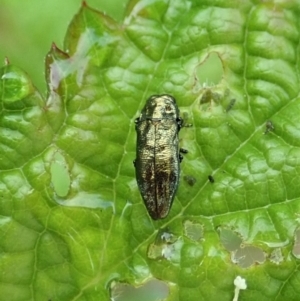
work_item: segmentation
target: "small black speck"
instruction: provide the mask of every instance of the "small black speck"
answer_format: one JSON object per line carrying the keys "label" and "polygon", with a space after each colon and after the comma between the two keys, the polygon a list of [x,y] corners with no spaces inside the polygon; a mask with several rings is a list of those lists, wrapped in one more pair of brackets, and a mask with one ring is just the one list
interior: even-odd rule
{"label": "small black speck", "polygon": [[216,182],[215,181],[212,175],[209,175],[208,178],[208,180],[212,183]]}
{"label": "small black speck", "polygon": [[231,99],[229,104],[228,105],[226,109],[226,112],[230,111],[233,107],[235,105],[236,99]]}
{"label": "small black speck", "polygon": [[181,148],[180,147],[180,151],[179,149],[180,153],[185,154],[189,153],[188,152],[188,150]]}

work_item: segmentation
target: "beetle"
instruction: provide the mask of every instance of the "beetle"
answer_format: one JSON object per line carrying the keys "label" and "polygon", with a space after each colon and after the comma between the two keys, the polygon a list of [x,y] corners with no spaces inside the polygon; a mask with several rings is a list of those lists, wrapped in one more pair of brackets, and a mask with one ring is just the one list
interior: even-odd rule
{"label": "beetle", "polygon": [[183,121],[179,116],[179,110],[177,106],[175,98],[167,94],[154,95],[149,98],[141,112],[140,116],[135,120],[135,126],[137,134],[136,159],[134,162],[137,183],[142,197],[149,214],[153,220],[165,218],[168,214],[172,205],[179,182],[180,170],[180,163],[182,159],[181,153],[186,153],[187,151],[179,148],[179,140],[178,133],[183,125]]}

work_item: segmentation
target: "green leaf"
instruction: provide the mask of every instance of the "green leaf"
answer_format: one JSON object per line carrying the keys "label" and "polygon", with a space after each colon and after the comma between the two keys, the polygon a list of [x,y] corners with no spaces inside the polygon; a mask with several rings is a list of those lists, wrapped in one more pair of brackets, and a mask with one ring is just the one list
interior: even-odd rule
{"label": "green leaf", "polygon": [[[64,51],[53,45],[46,58],[47,99],[43,99],[24,72],[9,64],[1,69],[0,98],[1,102],[0,135],[0,299],[13,301],[26,300],[121,300],[125,290],[133,301],[132,291],[144,300],[162,299],[173,300],[233,300],[237,275],[246,280],[247,288],[239,291],[239,300],[255,300],[298,301],[300,292],[299,278],[300,150],[300,98],[299,91],[300,59],[299,44],[300,38],[299,1],[195,1],[136,1],[130,1],[123,24],[119,24],[106,15],[90,8],[84,3],[68,29]],[[134,122],[149,95],[167,93],[176,98],[186,125],[180,132],[180,146],[190,150],[181,164],[181,180],[172,209],[166,219],[154,221],[149,217],[137,188],[133,164],[136,138]],[[143,298],[137,287],[147,282]]]}

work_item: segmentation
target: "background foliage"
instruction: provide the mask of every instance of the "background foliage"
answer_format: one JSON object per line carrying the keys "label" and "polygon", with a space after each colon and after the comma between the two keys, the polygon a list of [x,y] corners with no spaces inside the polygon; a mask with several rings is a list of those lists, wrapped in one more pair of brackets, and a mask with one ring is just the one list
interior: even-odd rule
{"label": "background foliage", "polygon": [[[72,18],[77,11],[83,1],[79,0],[47,0],[43,1],[35,0],[29,0],[21,3],[17,0],[1,0],[0,19],[0,60],[2,64],[7,56],[11,63],[18,66],[27,72],[30,76],[33,82],[42,93],[45,93],[46,87],[44,72],[44,62],[45,54],[47,53],[52,42],[55,42],[59,47],[63,47],[63,42],[67,28]],[[121,20],[123,16],[127,1],[125,0],[113,0],[109,1],[93,0],[89,0],[88,3],[91,7],[101,10],[117,20]]]}

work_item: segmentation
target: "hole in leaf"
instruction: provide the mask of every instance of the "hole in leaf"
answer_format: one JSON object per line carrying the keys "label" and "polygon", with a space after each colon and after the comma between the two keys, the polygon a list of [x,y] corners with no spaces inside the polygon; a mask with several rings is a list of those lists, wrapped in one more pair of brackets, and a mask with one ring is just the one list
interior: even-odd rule
{"label": "hole in leaf", "polygon": [[194,241],[200,241],[203,237],[203,225],[194,222],[189,220],[188,220],[184,222],[184,229],[185,235],[189,238]]}
{"label": "hole in leaf", "polygon": [[229,251],[233,251],[237,250],[240,246],[242,242],[242,239],[235,233],[232,230],[228,229],[219,229],[220,231],[220,238],[221,242],[225,248]]}
{"label": "hole in leaf", "polygon": [[166,259],[171,261],[177,264],[180,260],[180,251],[182,247],[183,243],[182,239],[178,239],[176,236],[169,232],[165,230],[160,230],[162,231],[159,231],[156,237],[155,242],[149,245],[147,254],[150,259]]}
{"label": "hole in leaf", "polygon": [[133,286],[125,283],[112,282],[111,289],[111,300],[116,301],[141,301],[139,300],[147,301],[151,301],[162,300],[167,298],[169,294],[169,287],[164,282],[157,279],[152,279],[138,287]]}
{"label": "hole in leaf", "polygon": [[246,247],[241,247],[234,252],[232,258],[233,263],[237,263],[240,267],[245,268],[249,267],[254,264],[257,263],[261,264],[265,262],[265,255],[263,251],[259,248],[254,246],[244,246]]}
{"label": "hole in leaf", "polygon": [[201,85],[207,85],[211,86],[212,85],[216,85],[221,81],[223,74],[223,69],[222,62],[218,54],[213,52],[214,53],[210,53],[208,57],[197,67],[196,72],[196,76]]}
{"label": "hole in leaf", "polygon": [[71,182],[67,165],[65,158],[58,152],[56,152],[53,157],[53,162],[52,160],[50,169],[51,177],[51,181],[56,194],[60,197],[66,197],[69,191],[70,183]]}
{"label": "hole in leaf", "polygon": [[300,229],[298,228],[295,232],[294,236],[295,242],[293,247],[292,252],[295,257],[299,259],[300,257]]}
{"label": "hole in leaf", "polygon": [[255,246],[248,245],[244,245],[242,238],[238,236],[235,232],[229,229],[225,229],[219,228],[220,238],[221,242],[226,249],[231,252],[231,258],[232,262],[238,265],[243,268],[247,268],[257,263],[261,264],[265,262],[266,256],[264,252],[259,248]]}

